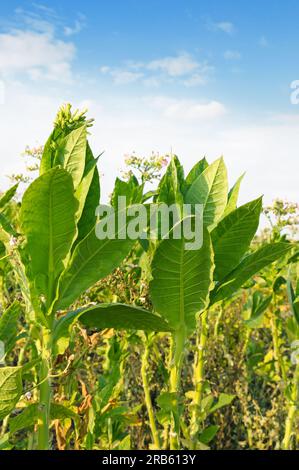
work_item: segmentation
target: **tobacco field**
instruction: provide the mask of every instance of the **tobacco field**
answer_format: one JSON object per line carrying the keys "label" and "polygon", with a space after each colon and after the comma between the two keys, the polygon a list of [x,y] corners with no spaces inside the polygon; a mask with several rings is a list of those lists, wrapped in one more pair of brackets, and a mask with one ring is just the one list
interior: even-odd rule
{"label": "tobacco field", "polygon": [[[299,449],[299,296],[298,241],[299,205],[294,201],[275,201],[265,208],[261,195],[240,206],[238,198],[243,175],[229,188],[225,157],[212,162],[202,157],[188,174],[177,156],[162,157],[156,154],[146,158],[133,155],[126,159],[126,172],[116,177],[112,195],[102,195],[100,189],[100,173],[110,169],[101,167],[101,157],[93,153],[88,141],[93,121],[67,105],[59,110],[50,137],[42,148],[33,150],[30,156],[35,163],[28,176],[14,176],[15,181],[7,191],[0,192],[0,450],[84,450],[187,449],[191,450],[228,449],[248,450]],[[198,250],[186,250],[186,238],[138,239],[119,237],[103,240],[96,237],[95,226],[102,221],[95,217],[99,200],[109,201],[117,214],[119,196],[125,196],[128,206],[144,204],[148,210],[152,204],[201,204],[203,208],[203,244]],[[262,212],[268,220],[267,227],[257,230]]]}

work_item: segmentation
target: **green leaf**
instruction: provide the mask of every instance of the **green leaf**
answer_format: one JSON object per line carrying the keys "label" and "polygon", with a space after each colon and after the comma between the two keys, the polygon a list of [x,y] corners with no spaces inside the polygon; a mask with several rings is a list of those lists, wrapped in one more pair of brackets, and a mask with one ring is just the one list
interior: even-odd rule
{"label": "green leaf", "polygon": [[[296,321],[299,327],[299,303],[298,294],[296,298],[297,291],[296,294],[294,290],[294,289],[290,280],[289,278],[287,281],[287,290],[288,298],[291,308],[293,314]],[[298,288],[298,284],[297,282],[297,287],[296,292]]]}
{"label": "green leaf", "polygon": [[0,450],[11,450],[13,447],[13,443],[12,445],[9,441],[9,433],[5,433],[4,435],[0,437]]}
{"label": "green leaf", "polygon": [[259,198],[236,209],[220,221],[211,234],[212,241],[215,257],[215,271],[214,276],[216,280],[221,280],[238,265],[241,259],[248,249],[259,224],[259,219],[262,208],[262,198]]}
{"label": "green leaf", "polygon": [[0,340],[5,344],[5,349],[6,354],[15,343],[17,336],[17,328],[18,320],[21,314],[21,307],[18,301],[14,301],[12,305],[5,311],[3,313],[0,318]]}
{"label": "green leaf", "polygon": [[224,212],[223,217],[227,217],[226,216],[237,208],[237,204],[239,195],[240,186],[245,174],[244,172],[238,179],[235,184],[230,190],[228,196],[228,201]]}
{"label": "green leaf", "polygon": [[173,156],[168,166],[165,174],[161,180],[158,189],[158,195],[156,199],[155,197],[155,202],[164,203],[170,206],[171,205],[176,203],[181,205],[183,202],[183,194],[182,196],[183,188],[185,183],[184,178],[183,168],[181,165],[177,156]]}
{"label": "green leaf", "polygon": [[73,312],[69,312],[65,315],[61,317],[56,321],[53,332],[53,354],[57,355],[60,354],[64,354],[69,345],[70,341],[70,333],[72,328],[74,324],[78,319],[80,315],[80,311]]}
{"label": "green leaf", "polygon": [[[10,433],[15,433],[19,431],[30,427],[37,423],[38,419],[38,403],[34,403],[29,405],[25,408],[16,416],[9,419],[9,425]],[[78,415],[74,411],[67,407],[61,404],[51,403],[50,408],[50,416],[51,420],[60,419],[64,419],[68,418],[76,421],[80,419]]]}
{"label": "green leaf", "polygon": [[[90,231],[95,227],[95,210],[99,203],[100,199],[100,187],[99,174],[97,166],[93,166],[92,175],[92,179],[85,197],[84,205],[80,219],[78,223],[78,236],[76,240],[76,244],[85,238]],[[82,184],[84,184],[84,189],[83,193],[85,193],[87,187],[89,182],[90,172],[86,177],[83,177]],[[89,145],[87,148],[87,157],[89,153]],[[84,195],[81,194],[81,198],[83,199]],[[93,161],[94,162],[98,161],[95,158]]]}
{"label": "green leaf", "polygon": [[66,258],[76,234],[75,216],[76,208],[76,201],[74,197],[72,179],[67,171],[59,168],[54,168],[36,179],[29,187],[23,197],[21,212],[21,224],[27,239],[26,250],[30,258],[30,277],[34,280],[38,292],[45,295],[50,302],[54,293],[56,279],[63,269]]}
{"label": "green leaf", "polygon": [[15,433],[21,430],[28,428],[32,426],[37,422],[38,418],[38,404],[30,404],[25,408],[18,414],[15,416],[10,418],[9,421],[9,429],[11,434]]}
{"label": "green leaf", "polygon": [[214,268],[212,247],[210,237],[206,230],[203,237],[203,245],[201,249],[197,250],[186,250],[186,242],[183,238],[179,239],[166,239],[161,242],[157,249],[152,262],[152,273],[153,279],[150,284],[150,291],[151,297],[155,310],[165,318],[174,330],[184,327],[190,331],[194,330],[196,323],[196,314],[202,311],[206,308],[208,302],[209,292],[212,286],[213,270]]}
{"label": "green leaf", "polygon": [[[75,192],[76,199],[78,200],[78,208],[76,214],[76,219],[78,220],[81,218],[84,208],[87,196],[88,195],[93,178],[98,159],[94,158],[90,147],[87,142],[86,154],[86,158],[84,172],[81,180]],[[93,221],[94,221],[94,217],[96,205],[92,210]]]}
{"label": "green leaf", "polygon": [[0,208],[3,208],[14,196],[15,195],[18,188],[18,184],[16,184],[4,193],[0,198]]}
{"label": "green leaf", "polygon": [[176,393],[166,392],[164,392],[159,395],[157,399],[157,403],[161,409],[162,409],[167,412],[175,412],[177,407],[177,401],[178,397]]}
{"label": "green leaf", "polygon": [[86,152],[87,140],[87,130],[85,124],[80,127],[74,130],[66,136],[60,144],[57,157],[56,158],[55,165],[62,165],[71,175],[73,179],[74,188],[77,189],[80,183],[84,173]]}
{"label": "green leaf", "polygon": [[117,447],[117,450],[125,451],[126,450],[131,450],[131,437],[129,434],[123,438],[120,442]]}
{"label": "green leaf", "polygon": [[185,198],[185,203],[192,204],[202,204],[204,209],[204,224],[206,227],[210,227],[216,224],[220,219],[225,209],[227,201],[228,185],[226,168],[222,157],[220,158],[206,168],[197,178],[193,183],[187,192]]}
{"label": "green leaf", "polygon": [[193,166],[186,178],[186,182],[188,187],[190,187],[193,183],[198,177],[198,176],[202,174],[203,172],[209,165],[205,157],[204,157]]}
{"label": "green leaf", "polygon": [[120,330],[123,329],[127,330],[128,329],[162,332],[166,332],[171,331],[171,327],[160,317],[142,308],[131,305],[129,305],[114,303],[116,304],[100,304],[94,307],[89,308],[80,312],[80,322],[86,327],[99,329],[112,328]]}
{"label": "green leaf", "polygon": [[201,432],[198,438],[200,442],[207,445],[208,444],[210,443],[217,433],[219,429],[219,426],[217,425],[210,425]]}
{"label": "green leaf", "polygon": [[244,258],[240,264],[219,283],[211,293],[211,305],[231,296],[248,280],[255,274],[287,253],[293,246],[289,243],[277,242],[279,243],[271,243],[262,247]]}
{"label": "green leaf", "polygon": [[249,328],[258,328],[261,326],[263,319],[263,315],[266,310],[270,304],[272,299],[272,295],[269,296],[265,298],[264,297],[262,293],[258,291],[255,291],[252,298],[252,303],[251,314],[249,319],[245,321],[245,325]]}
{"label": "green leaf", "polygon": [[128,206],[133,204],[137,204],[142,202],[144,185],[139,185],[138,181],[135,176],[131,176],[129,181],[124,181],[116,177],[116,179],[111,202],[113,207],[116,209],[118,208],[118,197],[123,196],[121,197],[126,197],[126,205]]}
{"label": "green leaf", "polygon": [[[123,230],[125,226],[121,226],[116,230],[115,239],[98,239],[94,228],[89,233],[76,247],[66,269],[63,273],[60,279],[58,289],[58,297],[54,307],[56,310],[65,308],[72,304],[77,298],[82,293],[98,281],[112,272],[121,262],[129,252],[134,244],[135,240],[123,239],[119,239],[120,234]],[[117,215],[113,214],[107,218],[109,224],[110,217],[114,218]],[[106,223],[104,220],[99,223],[104,227]]]}
{"label": "green leaf", "polygon": [[281,287],[287,283],[287,280],[282,276],[278,276],[275,280],[273,284],[273,291],[274,293],[278,293]]}
{"label": "green leaf", "polygon": [[22,393],[22,388],[21,367],[2,367],[0,370],[0,420],[10,414],[14,409],[19,400]]}
{"label": "green leaf", "polygon": [[209,413],[207,414],[211,414],[225,406],[229,405],[235,398],[235,395],[220,393],[217,403],[212,406],[209,410]]}
{"label": "green leaf", "polygon": [[7,218],[3,213],[0,213],[0,228],[2,225],[2,227],[9,235],[16,236],[17,234],[13,227],[12,226],[10,222]]}
{"label": "green leaf", "polygon": [[61,404],[55,403],[51,403],[50,410],[50,417],[52,420],[59,419],[66,419],[68,418],[73,420],[76,421],[80,419],[78,415],[72,409]]}

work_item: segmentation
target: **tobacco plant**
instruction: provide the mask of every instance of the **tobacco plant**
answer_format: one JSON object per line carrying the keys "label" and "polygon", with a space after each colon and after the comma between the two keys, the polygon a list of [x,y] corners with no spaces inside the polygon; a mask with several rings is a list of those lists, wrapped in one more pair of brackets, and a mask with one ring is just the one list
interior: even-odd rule
{"label": "tobacco plant", "polygon": [[[86,120],[84,113],[72,113],[68,106],[61,109],[55,122],[55,127],[44,148],[40,166],[40,175],[30,185],[22,198],[19,231],[14,252],[10,254],[12,263],[19,275],[19,280],[26,303],[26,320],[29,326],[29,335],[35,346],[35,358],[39,393],[36,404],[30,404],[32,421],[37,423],[38,430],[37,449],[46,449],[50,446],[49,429],[55,406],[52,402],[51,380],[54,376],[52,365],[56,354],[64,349],[68,342],[69,330],[79,318],[84,325],[100,329],[107,328],[122,328],[168,330],[167,324],[156,315],[149,314],[142,309],[133,312],[129,306],[103,304],[73,312],[66,312],[69,308],[83,292],[118,266],[132,248],[134,241],[126,239],[101,240],[96,237],[95,228],[96,221],[95,212],[100,196],[99,176],[96,164],[97,160],[93,155],[87,139],[87,135],[91,122]],[[22,394],[22,366],[0,368],[1,393],[0,400],[0,419],[4,418],[14,409]],[[14,193],[15,188],[1,198],[7,199]],[[29,411],[25,409],[22,414],[27,417]],[[11,312],[4,315],[4,322],[6,317],[11,316]],[[117,227],[120,232],[124,227]],[[4,226],[7,233],[11,232]]]}
{"label": "tobacco plant", "polygon": [[289,252],[293,245],[285,242],[270,243],[250,253],[250,244],[257,230],[263,201],[259,198],[237,208],[237,202],[241,178],[228,193],[228,188],[226,167],[222,158],[209,165],[205,159],[199,161],[185,179],[183,169],[177,157],[173,157],[165,174],[160,183],[155,201],[169,204],[203,204],[203,244],[200,249],[191,251],[186,249],[187,240],[168,237],[156,245],[153,256],[150,251],[151,271],[150,294],[154,310],[166,320],[172,329],[169,393],[164,407],[171,413],[170,449],[180,449],[180,432],[183,427],[180,400],[180,384],[182,366],[188,341],[197,330],[197,353],[194,364],[194,388],[190,420],[190,432],[184,440],[189,448],[196,448],[199,436],[199,425],[202,412],[205,346],[208,328],[208,310],[232,296],[247,281],[257,272]]}

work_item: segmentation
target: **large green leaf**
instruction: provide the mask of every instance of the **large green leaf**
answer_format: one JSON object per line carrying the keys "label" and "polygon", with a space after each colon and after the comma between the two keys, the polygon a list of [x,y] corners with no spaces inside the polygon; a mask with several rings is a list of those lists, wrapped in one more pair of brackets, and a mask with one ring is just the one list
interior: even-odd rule
{"label": "large green leaf", "polygon": [[84,206],[82,214],[80,219],[78,223],[78,236],[76,242],[77,243],[85,238],[95,225],[95,210],[99,203],[100,199],[100,187],[99,172],[97,167],[95,166],[91,183],[86,197]]}
{"label": "large green leaf", "polygon": [[80,183],[84,173],[86,153],[87,141],[87,131],[86,126],[84,123],[82,126],[74,130],[65,137],[60,144],[56,159],[54,163],[57,165],[62,165],[71,175],[73,179],[74,187],[76,190]]}
{"label": "large green leaf", "polygon": [[177,156],[173,156],[168,166],[165,174],[161,180],[158,189],[158,194],[156,198],[155,197],[155,202],[164,203],[168,205],[177,204],[183,204],[183,196],[182,194],[185,182],[184,179],[184,174],[182,165],[181,165]]}
{"label": "large green leaf", "polygon": [[167,322],[162,318],[142,308],[130,305],[116,303],[114,304],[100,304],[96,306],[80,312],[80,321],[85,327],[99,329],[112,328],[120,330],[124,329],[125,330],[129,329],[149,331],[164,332],[171,331],[171,328]]}
{"label": "large green leaf", "polygon": [[152,273],[153,279],[150,284],[150,293],[155,310],[165,318],[174,330],[184,327],[187,331],[192,331],[196,325],[196,313],[203,311],[206,307],[208,302],[209,292],[212,286],[213,271],[214,267],[212,246],[209,234],[205,231],[203,237],[203,244],[200,250],[186,250],[186,242],[183,238],[179,239],[166,239],[161,242],[157,249],[152,262]]}
{"label": "large green leaf", "polygon": [[[116,268],[130,251],[135,241],[125,238],[121,240],[120,235],[125,226],[120,226],[116,231],[114,239],[98,239],[94,228],[89,233],[76,247],[66,269],[63,273],[60,279],[58,289],[58,297],[54,307],[56,310],[66,308],[76,300],[78,296],[95,283],[109,274]],[[105,219],[99,223],[105,227]],[[110,217],[116,216],[112,215],[107,218],[109,224]]]}
{"label": "large green leaf", "polygon": [[197,179],[199,175],[203,173],[203,172],[209,165],[205,157],[204,157],[193,166],[186,178],[186,182],[189,188],[193,183],[196,179]]}
{"label": "large green leaf", "polygon": [[18,320],[21,314],[21,307],[18,301],[14,301],[12,305],[6,310],[3,313],[0,317],[0,341],[4,342],[5,348],[5,352],[8,352],[15,342],[17,335],[17,326]]}
{"label": "large green leaf", "polygon": [[4,367],[0,369],[0,420],[1,420],[8,415],[13,411],[16,405],[19,400],[22,393],[22,388],[21,367]]}
{"label": "large green leaf", "polygon": [[235,184],[230,190],[228,196],[228,200],[227,205],[224,212],[223,217],[227,216],[230,212],[234,211],[237,207],[238,198],[239,196],[240,186],[245,174],[244,172],[238,179]]}
{"label": "large green leaf", "polygon": [[18,184],[16,184],[5,192],[0,198],[0,208],[2,208],[13,198],[16,193],[18,186]]}
{"label": "large green leaf", "polygon": [[238,265],[241,259],[248,249],[259,224],[259,219],[262,208],[262,198],[259,198],[236,209],[219,222],[215,229],[212,231],[211,235],[215,257],[215,271],[214,276],[216,280],[221,280]]}
{"label": "large green leaf", "polygon": [[[54,129],[51,134],[47,140],[44,146],[43,152],[40,165],[39,174],[41,175],[53,168],[53,164],[54,160],[55,152],[57,146],[55,142],[54,143],[55,136],[58,132],[58,130]],[[61,131],[58,133],[61,134]]]}
{"label": "large green leaf", "polygon": [[185,197],[185,203],[192,204],[202,204],[204,209],[204,224],[206,227],[210,227],[216,224],[220,219],[225,209],[227,202],[228,185],[227,178],[227,173],[223,158],[220,158],[206,168],[196,179],[188,190]]}
{"label": "large green leaf", "polygon": [[[83,176],[81,180],[75,193],[75,195],[78,201],[78,207],[76,215],[76,219],[79,220],[81,217],[84,209],[87,196],[89,192],[94,175],[98,159],[94,159],[92,152],[88,143],[87,144],[86,153],[85,166]],[[94,221],[95,211],[96,206],[99,201],[99,197],[95,206],[92,210],[93,221]]]}
{"label": "large green leaf", "polygon": [[64,263],[76,234],[75,215],[77,203],[74,197],[72,178],[66,170],[58,168],[54,168],[36,179],[29,187],[23,197],[21,212],[21,224],[27,240],[26,250],[30,259],[30,276],[35,282],[35,286],[38,292],[47,296],[50,302],[54,293],[56,277],[61,273]]}
{"label": "large green leaf", "polygon": [[137,204],[142,202],[144,186],[139,184],[138,181],[133,174],[128,181],[126,181],[116,178],[115,184],[111,200],[111,202],[114,208],[117,209],[119,201],[118,200],[119,197],[126,197],[126,205],[128,206],[133,204]]}
{"label": "large green leaf", "polygon": [[277,242],[279,243],[271,243],[262,247],[253,253],[245,257],[240,264],[219,283],[211,293],[211,305],[215,303],[231,296],[249,279],[255,274],[287,253],[293,246],[289,243]]}

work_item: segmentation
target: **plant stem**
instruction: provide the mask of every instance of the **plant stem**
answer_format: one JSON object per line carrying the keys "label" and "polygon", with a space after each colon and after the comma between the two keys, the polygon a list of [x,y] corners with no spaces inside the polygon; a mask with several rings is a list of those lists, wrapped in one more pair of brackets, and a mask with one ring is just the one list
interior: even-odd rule
{"label": "plant stem", "polygon": [[214,332],[214,336],[217,337],[219,333],[219,326],[223,316],[224,311],[223,304],[223,303],[220,305],[219,312],[217,312],[217,315],[215,323]]}
{"label": "plant stem", "polygon": [[150,391],[147,374],[148,367],[149,347],[148,341],[146,340],[144,352],[142,358],[141,371],[141,375],[142,379],[145,398],[145,402],[148,414],[150,427],[154,444],[155,446],[155,450],[160,450],[160,443],[155,418],[154,411],[151,398]]}
{"label": "plant stem", "polygon": [[280,344],[279,329],[276,310],[272,313],[271,324],[273,343],[273,349],[274,353],[275,365],[276,372],[279,377],[283,379],[285,387],[287,383],[287,376],[283,359],[280,349]]}
{"label": "plant stem", "polygon": [[285,432],[284,437],[282,443],[282,450],[290,450],[291,438],[293,431],[294,424],[296,413],[298,409],[299,399],[299,363],[297,363],[296,368],[294,373],[292,390],[291,395],[289,402],[289,407],[285,425]]}
{"label": "plant stem", "polygon": [[199,430],[199,426],[201,407],[203,395],[204,375],[204,368],[205,350],[208,334],[208,326],[207,319],[208,311],[206,311],[201,315],[200,322],[200,329],[198,330],[197,341],[197,353],[195,359],[193,380],[194,384],[194,395],[192,404],[191,425],[191,437],[193,441],[195,448],[196,440],[196,436]]}
{"label": "plant stem", "polygon": [[185,327],[183,326],[174,333],[173,338],[173,344],[172,359],[170,369],[170,393],[177,395],[174,399],[174,409],[172,415],[172,419],[170,433],[170,450],[180,450],[180,420],[179,397],[180,388],[181,380],[181,372],[186,338],[186,334]]}
{"label": "plant stem", "polygon": [[50,370],[49,366],[51,358],[52,348],[52,341],[51,332],[44,328],[42,328],[41,351],[42,358],[39,373],[39,379],[40,383],[39,390],[39,400],[38,433],[38,450],[45,450],[49,449],[49,436],[50,414],[51,391]]}

